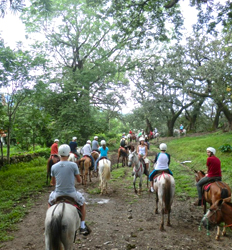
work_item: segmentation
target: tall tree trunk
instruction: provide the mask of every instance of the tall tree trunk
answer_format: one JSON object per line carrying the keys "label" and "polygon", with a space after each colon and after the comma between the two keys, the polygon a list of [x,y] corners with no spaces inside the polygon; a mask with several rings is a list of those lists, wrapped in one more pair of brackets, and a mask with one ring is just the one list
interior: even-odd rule
{"label": "tall tree trunk", "polygon": [[147,117],[146,120],[146,131],[145,129],[147,135],[148,133],[149,135],[150,131],[153,131],[151,123]]}
{"label": "tall tree trunk", "polygon": [[218,128],[219,122],[220,112],[221,114],[221,109],[217,108],[213,123],[212,128],[212,130],[216,130]]}

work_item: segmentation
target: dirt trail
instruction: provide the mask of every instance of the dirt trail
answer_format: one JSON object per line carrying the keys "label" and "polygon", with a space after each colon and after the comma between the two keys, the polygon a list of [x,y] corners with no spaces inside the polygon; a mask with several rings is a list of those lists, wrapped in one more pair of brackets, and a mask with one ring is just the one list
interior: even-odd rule
{"label": "dirt trail", "polygon": [[[87,188],[83,189],[81,185],[77,185],[77,189],[84,193],[87,203],[87,222],[90,226],[92,230],[92,234],[85,236],[78,235],[73,249],[109,249],[113,250],[122,249],[128,250],[129,249],[179,249],[195,249],[193,250],[202,249],[232,249],[232,234],[230,230],[227,237],[222,237],[220,241],[214,241],[216,230],[212,231],[210,236],[206,236],[206,230],[199,231],[198,227],[203,214],[203,209],[200,207],[192,207],[193,200],[187,199],[182,201],[175,199],[172,207],[171,220],[172,227],[166,227],[164,232],[159,231],[159,226],[162,215],[154,213],[155,200],[155,196],[147,191],[145,178],[143,184],[143,191],[141,196],[134,195],[132,184],[131,169],[126,167],[124,178],[109,182],[109,194],[104,196],[97,194],[89,194],[89,191],[98,186],[99,182],[98,178],[93,178],[93,182],[88,184]],[[52,187],[47,187],[44,193],[40,195],[27,215],[19,225],[19,230],[15,232],[10,233],[16,237],[13,241],[9,242],[0,243],[0,249],[9,250],[39,250],[44,249],[44,221],[47,208],[47,200]],[[111,156],[115,159],[115,155]]]}

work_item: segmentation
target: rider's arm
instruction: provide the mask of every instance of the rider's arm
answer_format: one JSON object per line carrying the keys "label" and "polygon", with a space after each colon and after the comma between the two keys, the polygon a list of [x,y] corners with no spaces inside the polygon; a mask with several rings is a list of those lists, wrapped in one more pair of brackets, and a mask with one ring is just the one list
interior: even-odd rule
{"label": "rider's arm", "polygon": [[76,179],[78,183],[81,183],[81,178],[79,174],[74,176],[76,177]]}
{"label": "rider's arm", "polygon": [[51,179],[51,183],[54,187],[56,183],[55,177],[53,175]]}

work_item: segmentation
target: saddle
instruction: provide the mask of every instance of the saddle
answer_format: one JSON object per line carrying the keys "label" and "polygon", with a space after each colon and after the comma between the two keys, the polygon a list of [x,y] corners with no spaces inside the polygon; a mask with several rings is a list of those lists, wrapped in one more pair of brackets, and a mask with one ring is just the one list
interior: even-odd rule
{"label": "saddle", "polygon": [[157,170],[156,174],[153,179],[156,183],[157,180],[157,176],[158,177],[164,173],[170,174],[168,169],[164,169],[166,170]]}
{"label": "saddle", "polygon": [[79,204],[74,200],[75,199],[69,196],[58,196],[55,201],[55,204],[63,203],[67,203],[72,205],[77,208],[77,211],[81,219],[82,217],[82,216]]}

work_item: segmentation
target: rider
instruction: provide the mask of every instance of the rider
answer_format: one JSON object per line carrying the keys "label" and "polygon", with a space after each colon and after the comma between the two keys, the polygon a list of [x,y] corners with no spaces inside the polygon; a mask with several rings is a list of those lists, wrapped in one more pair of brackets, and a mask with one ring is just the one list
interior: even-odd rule
{"label": "rider", "polygon": [[80,233],[84,235],[90,234],[85,224],[86,209],[85,200],[81,193],[75,190],[75,178],[79,184],[81,182],[81,178],[79,174],[79,170],[76,163],[69,161],[68,160],[69,154],[71,150],[69,146],[70,145],[64,144],[59,147],[58,152],[61,157],[61,161],[53,165],[51,169],[52,182],[55,186],[55,190],[51,192],[48,202],[48,207],[49,207],[55,204],[55,201],[57,197],[62,196],[69,196],[73,198],[79,204],[82,216],[81,215],[81,220]]}
{"label": "rider", "polygon": [[132,129],[130,129],[129,134],[132,135],[133,134]]}
{"label": "rider", "polygon": [[137,152],[140,160],[142,158],[144,160],[145,166],[144,172],[147,176],[149,173],[149,159],[147,157],[147,146],[145,144],[145,139],[144,137],[140,137],[139,139],[140,143],[140,145],[138,145],[137,150]]}
{"label": "rider", "polygon": [[84,156],[86,156],[90,157],[92,165],[93,168],[94,166],[94,159],[91,154],[92,151],[91,146],[91,141],[89,140],[87,140],[86,144],[84,146],[81,150],[81,152],[84,158]]}
{"label": "rider", "polygon": [[[127,146],[127,137],[124,135],[123,135],[120,141],[120,146],[126,150]],[[125,133],[124,132],[124,134],[125,134]]]}
{"label": "rider", "polygon": [[109,150],[107,146],[106,148],[106,142],[105,140],[101,140],[101,147],[99,148],[100,154],[99,158],[95,161],[94,172],[98,171],[97,170],[97,166],[99,161],[103,158],[104,158],[108,159],[107,154],[108,154],[108,150]]}
{"label": "rider", "polygon": [[208,157],[206,163],[207,169],[208,167],[207,174],[203,178],[198,181],[196,185],[197,186],[198,196],[198,200],[193,204],[196,206],[201,206],[202,202],[202,186],[208,182],[219,181],[221,181],[221,176],[222,178],[221,171],[221,163],[219,159],[215,156],[216,152],[215,148],[209,147],[206,149]]}
{"label": "rider", "polygon": [[57,139],[55,139],[54,142],[51,147],[51,156],[56,155],[58,155],[58,146],[59,140]]}
{"label": "rider", "polygon": [[70,141],[69,145],[71,149],[71,152],[76,155],[79,160],[80,156],[80,155],[77,151],[77,145],[78,147],[76,140],[77,142],[77,137],[73,137],[71,143]]}
{"label": "rider", "polygon": [[183,125],[181,123],[180,128],[180,133],[183,133]]}
{"label": "rider", "polygon": [[92,151],[98,151],[96,152],[100,153],[99,149],[98,136],[95,136],[93,141],[92,142]]}
{"label": "rider", "polygon": [[158,131],[156,127],[155,127],[154,132],[154,136],[155,136],[157,132],[158,134]]}
{"label": "rider", "polygon": [[150,173],[149,178],[151,184],[150,191],[153,192],[154,192],[153,185],[153,180],[154,176],[159,172],[157,171],[166,171],[171,175],[173,175],[172,171],[169,168],[170,162],[170,158],[171,158],[169,154],[167,152],[166,154],[167,146],[165,143],[161,143],[159,147],[161,151],[161,152],[157,154],[154,161],[155,167],[155,169]]}

